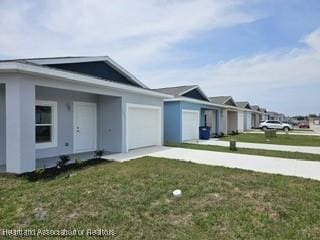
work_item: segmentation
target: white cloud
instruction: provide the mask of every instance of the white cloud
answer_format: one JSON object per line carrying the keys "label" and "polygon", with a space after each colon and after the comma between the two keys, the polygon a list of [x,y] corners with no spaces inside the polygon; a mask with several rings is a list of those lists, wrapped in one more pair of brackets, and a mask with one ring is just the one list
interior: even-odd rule
{"label": "white cloud", "polygon": [[[193,84],[199,84],[209,96],[222,95],[231,95],[240,100],[248,100],[255,104],[261,104],[279,111],[300,113],[303,111],[319,111],[320,107],[320,101],[307,100],[313,98],[304,88],[310,86],[316,86],[320,94],[320,33],[319,29],[306,36],[304,41],[306,45],[304,48],[296,49],[287,52],[277,51],[244,58],[233,59],[222,63],[203,66],[198,68],[178,69],[170,71],[145,72],[141,78],[146,80],[147,85],[159,87],[166,86]],[[290,96],[290,99],[284,99],[287,92]]]}
{"label": "white cloud", "polygon": [[[112,1],[96,0],[80,0],[74,1],[64,0],[29,1],[7,0],[1,0],[0,5],[0,56],[21,57],[37,57],[79,55],[109,55],[136,75],[150,87],[159,87],[173,85],[198,84],[210,95],[228,94],[234,96],[240,100],[248,100],[260,104],[268,104],[270,98],[282,97],[285,90],[290,88],[315,84],[319,87],[320,75],[320,28],[311,33],[303,39],[306,47],[285,52],[281,51],[269,52],[250,57],[239,58],[217,64],[209,64],[195,68],[179,68],[161,69],[154,71],[149,70],[151,65],[158,67],[165,61],[167,67],[170,60],[174,65],[183,58],[189,57],[186,52],[175,53],[175,46],[180,42],[216,28],[221,28],[254,21],[258,18],[240,9],[248,0],[141,0],[137,1],[125,0]],[[286,106],[274,103],[275,108],[279,107],[278,111],[284,110]],[[291,92],[290,98],[296,105],[297,101]],[[302,91],[301,95],[308,99],[308,93]],[[319,107],[316,102],[313,108]]]}
{"label": "white cloud", "polygon": [[311,48],[319,52],[320,52],[320,28],[318,28],[318,29],[306,36],[305,41]]}
{"label": "white cloud", "polygon": [[240,8],[245,0],[223,0],[219,1],[205,0],[179,0],[175,1],[149,0],[132,1],[128,0],[111,1],[95,0],[79,0],[75,1],[65,0],[51,0],[35,2],[5,1],[0,2],[0,37],[0,51],[3,55],[37,57],[42,56],[69,55],[110,55],[121,63],[133,69],[148,63],[150,59],[156,56],[159,60],[176,43],[190,37],[199,32],[221,27],[225,27],[247,22],[254,21],[254,17],[241,11]]}

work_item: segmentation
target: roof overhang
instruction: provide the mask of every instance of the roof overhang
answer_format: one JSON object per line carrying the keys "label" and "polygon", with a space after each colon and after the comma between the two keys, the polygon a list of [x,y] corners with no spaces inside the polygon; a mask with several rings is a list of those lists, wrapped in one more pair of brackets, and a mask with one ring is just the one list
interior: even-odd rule
{"label": "roof overhang", "polygon": [[209,106],[223,108],[229,110],[239,110],[243,111],[243,109],[241,108],[231,106],[222,104],[212,103],[214,102],[209,102],[201,100],[194,99],[185,97],[178,97],[174,98],[166,99],[163,101],[168,102],[173,102],[178,101],[194,103],[198,104],[207,105]]}
{"label": "roof overhang", "polygon": [[179,94],[180,97],[181,95],[181,97],[185,94],[196,89],[197,89],[202,96],[210,102],[209,98],[208,98],[204,92],[202,91],[200,87],[196,85],[197,86],[191,87],[193,88],[188,89],[185,91]]}
{"label": "roof overhang", "polygon": [[0,62],[0,72],[11,72],[26,73],[28,74],[46,76],[65,81],[72,81],[72,82],[95,86],[106,87],[122,90],[128,92],[146,95],[162,98],[172,98],[173,96],[166,94],[138,87],[117,83],[111,81],[107,81],[94,77],[82,74],[75,73],[43,66],[36,65],[36,64],[12,61],[5,62]]}
{"label": "roof overhang", "polygon": [[103,61],[109,66],[117,71],[118,71],[129,78],[129,80],[141,86],[142,87],[147,88],[147,86],[140,81],[132,74],[125,69],[109,57],[107,56],[98,56],[96,57],[66,57],[48,58],[30,59],[26,59],[26,61],[37,64],[45,65],[56,64],[64,64],[77,63],[90,62]]}

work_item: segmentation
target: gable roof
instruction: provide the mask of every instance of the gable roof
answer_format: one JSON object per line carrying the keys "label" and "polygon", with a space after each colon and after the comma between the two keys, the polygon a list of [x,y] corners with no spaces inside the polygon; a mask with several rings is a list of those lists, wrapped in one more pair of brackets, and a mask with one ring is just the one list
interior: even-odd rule
{"label": "gable roof", "polygon": [[251,108],[256,111],[260,111],[260,107],[257,105],[252,105]]}
{"label": "gable roof", "polygon": [[[38,58],[18,59],[23,61],[35,64],[57,68],[65,70],[94,76],[99,77],[106,80],[118,82],[140,87],[145,88],[149,88],[141,82],[133,75],[126,70],[109,57],[107,56],[83,56],[71,57],[69,56],[67,57]],[[106,72],[109,71],[109,74]]]}
{"label": "gable roof", "polygon": [[266,113],[268,111],[264,108],[260,108],[260,111],[264,113]]}
{"label": "gable roof", "polygon": [[242,102],[236,102],[236,105],[241,108],[252,109],[249,103],[249,102],[244,101]]}
{"label": "gable roof", "polygon": [[153,89],[155,90],[159,92],[160,92],[172,95],[173,96],[181,96],[181,94],[187,91],[189,91],[195,87],[195,85],[190,85],[192,86],[183,86],[171,87],[163,88]]}
{"label": "gable roof", "polygon": [[197,91],[200,96],[201,94],[201,100],[209,101],[208,97],[203,92],[198,85],[190,85],[188,86],[183,86],[171,87],[155,89],[154,90],[159,92],[171,95],[175,97],[179,97],[183,96],[191,98],[199,99],[199,98],[190,94],[187,93],[192,93],[193,91]]}
{"label": "gable roof", "polygon": [[22,60],[0,60],[0,72],[11,72],[44,76],[56,79],[63,81],[68,82],[83,84],[90,86],[99,87],[102,89],[107,88],[119,89],[124,91],[129,92],[140,94],[153,96],[163,98],[171,98],[172,96],[149,89],[111,81],[105,80],[91,75],[83,74],[75,72],[67,71],[37,64]]}
{"label": "gable roof", "polygon": [[237,107],[236,103],[235,102],[231,96],[216,96],[214,97],[209,97],[209,100],[214,103],[228,105]]}

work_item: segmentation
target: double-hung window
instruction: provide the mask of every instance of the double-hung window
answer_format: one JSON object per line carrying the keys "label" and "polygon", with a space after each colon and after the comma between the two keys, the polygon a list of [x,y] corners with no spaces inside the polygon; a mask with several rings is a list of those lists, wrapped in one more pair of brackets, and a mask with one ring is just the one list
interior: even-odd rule
{"label": "double-hung window", "polygon": [[56,147],[57,145],[57,102],[49,101],[37,101],[36,103],[35,116],[35,129],[36,147],[39,148],[45,148]]}

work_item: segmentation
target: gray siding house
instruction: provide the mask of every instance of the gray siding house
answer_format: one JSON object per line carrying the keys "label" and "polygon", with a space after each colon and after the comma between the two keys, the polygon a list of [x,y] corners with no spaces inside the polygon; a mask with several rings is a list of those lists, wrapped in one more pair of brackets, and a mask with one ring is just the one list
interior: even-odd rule
{"label": "gray siding house", "polygon": [[50,167],[55,163],[60,155],[65,154],[75,157],[92,156],[94,151],[103,149],[107,153],[127,152],[132,149],[163,144],[163,100],[170,97],[169,95],[153,91],[108,57],[65,57],[63,58],[49,58],[0,61],[0,169],[7,172],[20,173],[32,171],[39,167]]}

